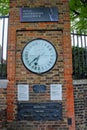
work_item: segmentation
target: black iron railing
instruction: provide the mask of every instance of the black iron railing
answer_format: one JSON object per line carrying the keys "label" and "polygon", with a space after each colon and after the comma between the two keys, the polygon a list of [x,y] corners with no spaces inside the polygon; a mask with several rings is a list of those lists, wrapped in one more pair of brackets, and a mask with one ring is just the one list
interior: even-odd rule
{"label": "black iron railing", "polygon": [[72,47],[72,53],[73,67],[73,78],[76,79],[83,79],[87,78],[87,35],[84,33],[78,34],[74,32],[75,33],[71,33]]}
{"label": "black iron railing", "polygon": [[[73,78],[76,79],[83,79],[87,78],[87,35],[84,33],[78,34],[74,32],[72,33],[71,34],[72,49],[72,53],[73,69]],[[0,79],[5,78],[7,78],[7,44],[8,28],[8,22],[9,16],[1,16],[0,19]]]}
{"label": "black iron railing", "polygon": [[1,16],[0,19],[0,79],[3,79],[7,77],[7,43],[8,29],[8,20],[9,16]]}

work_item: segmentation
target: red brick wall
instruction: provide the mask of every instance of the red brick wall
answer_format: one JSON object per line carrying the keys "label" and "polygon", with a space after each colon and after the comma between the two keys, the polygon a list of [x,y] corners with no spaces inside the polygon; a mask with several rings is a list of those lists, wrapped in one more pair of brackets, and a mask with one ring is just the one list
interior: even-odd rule
{"label": "red brick wall", "polygon": [[4,127],[5,127],[6,119],[6,88],[1,88],[1,85],[0,87],[0,130]]}
{"label": "red brick wall", "polygon": [[73,81],[74,89],[74,93],[75,101],[74,99],[75,103],[75,111],[76,125],[76,130],[79,130],[77,129],[82,130],[86,130],[87,128],[87,79],[83,79],[85,80],[75,80]]}
{"label": "red brick wall", "polygon": [[[25,129],[30,128],[30,130],[63,130],[61,129],[68,130],[75,130],[75,126],[74,107],[73,96],[72,75],[72,61],[71,52],[70,31],[70,22],[69,13],[68,0],[53,0],[55,1],[39,0],[11,0],[10,3],[10,10],[9,29],[8,50],[8,76],[9,84],[7,90],[7,118],[9,123],[8,127],[12,129],[12,127],[16,129],[20,128]],[[29,102],[41,102],[45,101],[46,102],[50,101],[50,95],[49,91],[50,87],[49,88],[50,84],[56,84],[61,83],[63,87],[62,86],[63,92],[63,98],[62,102],[63,106],[63,121],[59,121],[55,122],[56,121],[42,122],[25,122],[27,123],[21,122],[21,123],[17,121],[15,124],[15,122],[17,114],[17,105],[16,105],[18,101],[17,98],[17,84],[19,83],[24,83],[29,84],[30,88],[30,98]],[[26,43],[27,42],[38,37],[43,38],[48,40],[54,44],[57,50],[58,54],[58,58],[57,62],[55,66],[49,73],[45,74],[42,75],[44,76],[38,76],[26,70],[22,63],[21,58],[21,52],[23,48]],[[23,6],[32,7],[42,7],[40,6],[49,7],[58,7],[59,17],[59,21],[57,22],[27,23],[21,23],[20,20],[20,7],[25,7]],[[42,94],[38,94],[38,96],[32,92],[32,86],[33,84],[37,84],[39,83],[47,85],[47,89],[46,93]],[[72,120],[72,125],[68,125],[67,119],[69,118],[73,119]]]}

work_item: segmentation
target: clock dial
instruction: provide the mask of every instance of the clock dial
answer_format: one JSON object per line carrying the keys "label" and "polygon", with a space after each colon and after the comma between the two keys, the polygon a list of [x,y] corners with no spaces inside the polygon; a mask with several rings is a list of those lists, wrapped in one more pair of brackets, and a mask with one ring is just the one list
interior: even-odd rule
{"label": "clock dial", "polygon": [[42,39],[37,39],[33,40],[27,43],[27,44],[24,48],[22,52],[22,61],[26,68],[34,73],[41,74],[46,72],[52,69],[56,62],[57,58],[57,53],[55,48],[49,41]]}

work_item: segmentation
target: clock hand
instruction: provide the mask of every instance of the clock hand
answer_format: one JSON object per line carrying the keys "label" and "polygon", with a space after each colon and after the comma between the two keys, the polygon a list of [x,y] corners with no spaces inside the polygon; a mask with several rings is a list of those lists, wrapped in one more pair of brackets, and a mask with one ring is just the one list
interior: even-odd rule
{"label": "clock hand", "polygon": [[38,60],[40,56],[41,55],[38,56],[32,60],[29,64],[30,66],[34,61],[38,61]]}
{"label": "clock hand", "polygon": [[37,57],[33,59],[29,64],[30,66],[36,59],[37,61]]}
{"label": "clock hand", "polygon": [[44,52],[38,56],[35,63],[34,62],[35,66],[38,64],[38,61],[41,56],[43,56]]}
{"label": "clock hand", "polygon": [[34,62],[35,66],[39,63],[38,62],[40,55],[37,57],[35,64]]}

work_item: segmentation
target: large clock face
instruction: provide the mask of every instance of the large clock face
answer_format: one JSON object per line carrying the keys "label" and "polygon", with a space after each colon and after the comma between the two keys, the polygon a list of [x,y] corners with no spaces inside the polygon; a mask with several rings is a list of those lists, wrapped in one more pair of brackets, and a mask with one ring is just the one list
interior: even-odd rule
{"label": "large clock face", "polygon": [[29,70],[33,72],[33,73],[40,74],[44,73],[52,69],[54,66],[56,62],[57,58],[57,53],[55,48],[49,41],[42,39],[35,39],[31,41],[26,44],[27,45],[23,48],[22,55],[22,61],[25,67]]}

